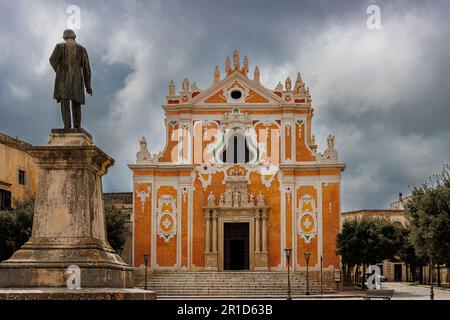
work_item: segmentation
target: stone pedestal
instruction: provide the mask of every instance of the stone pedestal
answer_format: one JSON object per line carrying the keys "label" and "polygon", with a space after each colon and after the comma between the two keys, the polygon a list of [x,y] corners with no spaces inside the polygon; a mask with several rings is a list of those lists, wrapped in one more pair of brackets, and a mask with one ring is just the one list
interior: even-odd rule
{"label": "stone pedestal", "polygon": [[255,265],[254,270],[257,271],[267,271],[269,270],[268,265],[268,253],[267,251],[265,252],[255,252]]}
{"label": "stone pedestal", "polygon": [[218,256],[217,252],[205,252],[205,265],[204,269],[208,271],[218,271],[218,266],[217,259],[218,261]]}
{"label": "stone pedestal", "polygon": [[79,279],[81,288],[129,288],[133,287],[132,270],[109,245],[106,238],[106,229],[103,205],[102,182],[101,178],[115,161],[92,143],[92,138],[84,129],[73,129],[67,130],[53,129],[48,145],[31,147],[27,150],[39,168],[39,174],[32,233],[29,241],[8,260],[0,264],[0,288],[67,287],[67,281],[71,275],[74,282],[74,274],[68,271],[68,266],[76,266],[80,268]]}

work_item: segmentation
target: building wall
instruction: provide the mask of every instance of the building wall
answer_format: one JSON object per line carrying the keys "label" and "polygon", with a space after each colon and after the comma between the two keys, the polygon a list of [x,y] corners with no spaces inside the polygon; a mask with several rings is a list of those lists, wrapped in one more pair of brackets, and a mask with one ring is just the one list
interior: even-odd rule
{"label": "building wall", "polygon": [[[215,211],[208,212],[205,208],[213,208],[220,213],[220,201],[227,191],[228,182],[243,178],[246,182],[246,192],[256,198],[261,192],[267,208],[267,220],[263,214],[258,219],[250,222],[252,242],[257,245],[267,245],[267,254],[262,248],[251,264],[260,270],[284,271],[287,267],[285,249],[292,249],[291,267],[295,271],[306,270],[305,252],[311,254],[308,263],[311,270],[320,270],[320,261],[332,279],[335,271],[340,269],[340,259],[336,254],[336,236],[340,229],[341,174],[346,166],[337,160],[337,153],[334,149],[334,137],[329,137],[327,150],[322,154],[318,152],[311,126],[313,111],[309,94],[301,79],[295,83],[302,86],[294,90],[268,90],[257,81],[248,79],[247,72],[234,69],[222,79],[216,78],[213,84],[205,90],[189,89],[188,84],[183,86],[178,97],[170,90],[167,102],[163,107],[166,117],[166,146],[159,154],[149,154],[145,139],[140,140],[141,149],[137,154],[136,163],[128,165],[132,171],[134,189],[133,224],[133,259],[135,268],[143,265],[143,254],[150,254],[149,267],[153,270],[191,271],[202,270],[220,270],[220,265],[212,265],[205,252],[217,253],[211,247],[218,243],[218,252],[222,243],[220,228],[214,224]],[[258,162],[256,166],[248,164],[215,164],[214,156],[224,151],[221,141],[229,141],[228,129],[234,132],[254,131],[254,140],[258,145],[257,151],[251,149]],[[244,97],[238,102],[231,103],[227,93],[236,88],[243,91]],[[234,209],[229,218],[241,221],[245,215]],[[264,171],[267,165],[275,167],[275,171]],[[208,204],[210,197],[215,199],[212,207]],[[211,228],[219,232],[211,236]]]}
{"label": "building wall", "polygon": [[[24,148],[30,144],[8,136],[4,134],[0,134],[0,189],[10,191],[13,200],[23,200],[33,196],[36,191],[38,170],[31,157],[26,152]],[[19,170],[25,171],[25,184],[23,185],[19,183]]]}

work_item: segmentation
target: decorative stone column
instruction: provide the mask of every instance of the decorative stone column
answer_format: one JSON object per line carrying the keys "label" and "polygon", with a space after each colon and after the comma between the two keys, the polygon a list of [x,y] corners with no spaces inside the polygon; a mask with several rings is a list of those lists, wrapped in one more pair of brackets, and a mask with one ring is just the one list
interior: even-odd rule
{"label": "decorative stone column", "polygon": [[207,210],[205,212],[205,253],[209,254],[211,250],[210,246],[211,242],[210,237],[210,212],[211,211]]}
{"label": "decorative stone column", "polygon": [[255,214],[255,252],[258,253],[261,251],[260,240],[260,232],[261,234],[260,225],[260,215],[259,211],[256,211]]}
{"label": "decorative stone column", "polygon": [[[207,206],[205,209],[205,270],[214,270],[214,271],[218,270],[218,263],[217,258],[218,260],[217,243],[217,211]],[[211,219],[212,221],[212,228],[211,225]]]}
{"label": "decorative stone column", "polygon": [[[255,252],[255,270],[268,270],[268,262],[267,239],[267,221],[266,223],[267,215],[267,207],[265,206],[263,207],[259,207],[256,209],[257,211],[255,214],[256,237]],[[261,223],[261,227],[259,226]]]}
{"label": "decorative stone column", "polygon": [[215,254],[217,254],[217,238],[218,234],[217,225],[218,214],[216,210],[215,210],[212,215],[213,223],[212,231],[213,235],[212,240],[212,252]]}
{"label": "decorative stone column", "polygon": [[261,213],[262,221],[262,253],[265,253],[267,256],[268,251],[267,250],[267,210],[268,209],[264,208]]}
{"label": "decorative stone column", "polygon": [[68,278],[67,268],[74,265],[80,269],[81,288],[105,287],[112,288],[132,288],[132,268],[125,264],[107,242],[103,204],[102,177],[115,161],[93,144],[91,136],[84,129],[52,129],[49,145],[28,147],[27,151],[33,158],[39,169],[39,174],[32,231],[29,241],[8,260],[0,264],[0,287],[66,287]]}

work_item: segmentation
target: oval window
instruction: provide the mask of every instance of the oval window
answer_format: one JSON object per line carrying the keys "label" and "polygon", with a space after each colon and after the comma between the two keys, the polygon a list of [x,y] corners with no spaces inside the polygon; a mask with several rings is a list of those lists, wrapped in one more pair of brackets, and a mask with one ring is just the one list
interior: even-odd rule
{"label": "oval window", "polygon": [[237,90],[233,90],[230,95],[232,99],[237,100],[241,98],[242,96],[242,95],[241,91]]}

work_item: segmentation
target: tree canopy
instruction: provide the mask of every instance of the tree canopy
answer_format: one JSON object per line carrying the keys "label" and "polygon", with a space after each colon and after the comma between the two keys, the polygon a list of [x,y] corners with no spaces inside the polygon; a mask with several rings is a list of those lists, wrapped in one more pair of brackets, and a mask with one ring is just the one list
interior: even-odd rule
{"label": "tree canopy", "polygon": [[411,232],[409,236],[410,240],[414,247],[416,252],[419,257],[432,260],[435,263],[441,264],[450,262],[450,167],[445,164],[442,170],[439,174],[430,178],[428,182],[422,184],[411,189],[412,196],[405,206],[405,212],[409,219]]}
{"label": "tree canopy", "polygon": [[402,245],[402,228],[396,226],[392,223],[385,219],[364,218],[360,220],[349,220],[344,223],[342,230],[337,237],[337,253],[342,256],[343,263],[350,266],[363,264],[366,265],[379,263],[386,259],[392,259],[396,257]]}
{"label": "tree canopy", "polygon": [[107,239],[109,243],[113,249],[120,253],[124,247],[126,236],[125,234],[126,230],[126,216],[122,213],[120,209],[112,205],[107,205],[105,208],[105,214],[107,234]]}
{"label": "tree canopy", "polygon": [[27,199],[29,200],[15,202],[13,210],[0,211],[0,261],[7,259],[25,243],[29,238],[31,234],[33,217],[34,199]]}

